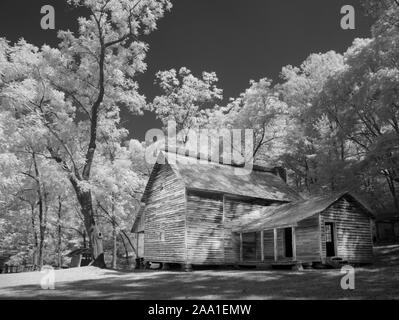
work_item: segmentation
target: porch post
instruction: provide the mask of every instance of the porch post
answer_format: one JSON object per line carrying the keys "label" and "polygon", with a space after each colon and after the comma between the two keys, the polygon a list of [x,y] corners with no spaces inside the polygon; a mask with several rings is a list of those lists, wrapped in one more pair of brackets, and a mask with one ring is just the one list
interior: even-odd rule
{"label": "porch post", "polygon": [[136,246],[137,250],[137,258],[141,258],[142,257],[138,257],[139,253],[139,233],[136,233],[136,238],[137,248]]}
{"label": "porch post", "polygon": [[277,235],[277,229],[275,228],[273,229],[274,237],[274,261],[277,262],[278,256],[278,252]]}
{"label": "porch post", "polygon": [[242,263],[243,259],[243,237],[241,232],[240,234],[240,260]]}
{"label": "porch post", "polygon": [[295,230],[296,232],[294,225],[292,228],[292,240],[293,256],[293,260],[296,261],[296,234]]}
{"label": "porch post", "polygon": [[261,233],[261,260],[263,263],[264,259],[264,230],[262,230]]}

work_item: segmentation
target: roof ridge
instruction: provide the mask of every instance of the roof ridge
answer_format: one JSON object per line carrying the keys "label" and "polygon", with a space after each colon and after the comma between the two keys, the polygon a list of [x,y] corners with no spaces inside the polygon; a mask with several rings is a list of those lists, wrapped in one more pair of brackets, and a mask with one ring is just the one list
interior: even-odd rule
{"label": "roof ridge", "polygon": [[[205,153],[198,152],[193,156],[193,151],[182,147],[174,147],[166,146],[159,149],[165,152],[174,154],[194,159],[206,161],[213,164],[217,164],[221,165],[234,167],[241,168],[245,167],[245,163],[239,163],[232,161],[232,163],[224,163],[222,154],[219,157],[219,161],[217,162],[212,159],[212,156],[204,154]],[[261,172],[265,172],[272,173],[278,175],[278,170],[284,167],[280,166],[270,167],[263,166],[256,164],[252,164],[252,170]]]}

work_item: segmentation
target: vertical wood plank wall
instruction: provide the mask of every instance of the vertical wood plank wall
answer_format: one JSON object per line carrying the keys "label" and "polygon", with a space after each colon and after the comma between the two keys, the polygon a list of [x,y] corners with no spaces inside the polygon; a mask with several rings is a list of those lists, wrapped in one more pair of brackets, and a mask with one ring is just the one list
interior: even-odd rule
{"label": "vertical wood plank wall", "polygon": [[274,259],[274,231],[272,230],[266,230],[268,231],[264,231],[264,257],[266,261],[273,261]]}
{"label": "vertical wood plank wall", "polygon": [[158,262],[185,263],[185,189],[183,184],[177,177],[169,165],[164,165],[158,166],[157,170],[150,183],[152,183],[144,212],[145,218],[144,249],[144,258],[149,261]]}
{"label": "vertical wood plank wall", "polygon": [[[255,210],[259,210],[266,206],[268,206],[270,203],[266,201],[265,202],[255,201],[247,201],[236,199],[225,195],[224,200],[225,207],[224,210],[224,242],[225,264],[233,264],[240,260],[240,238],[238,233],[233,233],[232,231],[231,224],[232,220],[237,218],[241,216],[252,212]],[[260,233],[259,235],[259,247],[260,245]]]}
{"label": "vertical wood plank wall", "polygon": [[283,260],[285,257],[285,238],[284,229],[277,229],[277,233],[278,253],[278,259]]}
{"label": "vertical wood plank wall", "polygon": [[187,195],[187,263],[194,264],[224,264],[224,250],[223,245],[224,241],[223,220],[223,197],[220,195],[214,195],[189,191]]}
{"label": "vertical wood plank wall", "polygon": [[321,259],[320,253],[319,230],[319,215],[314,216],[306,219],[299,222],[295,229],[296,241],[296,250],[297,260],[309,262],[320,261]]}
{"label": "vertical wood plank wall", "polygon": [[350,262],[372,262],[373,258],[373,250],[372,237],[370,227],[370,218],[354,203],[347,199],[343,198],[321,214],[321,229],[322,233],[321,237],[322,241],[322,255],[324,259],[326,256],[325,233],[324,226],[325,222],[335,222],[337,249],[336,255]]}
{"label": "vertical wood plank wall", "polygon": [[242,242],[243,256],[243,261],[261,261],[262,257],[262,253],[261,250],[262,246],[261,239],[261,232],[252,232],[250,233],[246,233],[242,234],[242,238],[243,244]]}

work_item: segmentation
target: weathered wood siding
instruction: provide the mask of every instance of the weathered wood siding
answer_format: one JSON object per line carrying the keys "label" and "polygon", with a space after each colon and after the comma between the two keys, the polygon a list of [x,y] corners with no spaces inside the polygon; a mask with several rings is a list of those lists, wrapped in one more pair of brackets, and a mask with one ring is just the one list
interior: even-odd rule
{"label": "weathered wood siding", "polygon": [[224,264],[224,240],[223,217],[223,198],[221,195],[192,192],[187,193],[187,250],[187,263],[194,264]]}
{"label": "weathered wood siding", "polygon": [[245,233],[242,235],[243,243],[243,261],[261,261],[261,232],[252,232],[250,233]]}
{"label": "weathered wood siding", "polygon": [[273,230],[267,230],[265,231],[264,232],[264,256],[265,260],[274,260],[274,234]]}
{"label": "weathered wood siding", "polygon": [[283,260],[285,259],[285,242],[284,233],[284,229],[278,229],[277,232],[278,254],[278,259]]}
{"label": "weathered wood siding", "polygon": [[325,222],[331,222],[335,223],[336,235],[336,255],[350,262],[372,262],[373,258],[373,249],[370,218],[364,213],[360,207],[345,198],[342,198],[320,215],[321,226],[322,256],[324,260],[326,257],[326,251],[324,226]]}
{"label": "weathered wood siding", "polygon": [[[226,196],[224,198],[224,239],[225,259],[225,263],[228,264],[235,263],[240,260],[240,241],[239,234],[232,232],[231,226],[231,222],[236,219],[255,210],[259,210],[266,206],[272,204],[268,201],[239,199]],[[260,235],[259,240],[260,242]]]}
{"label": "weathered wood siding", "polygon": [[144,213],[145,219],[144,248],[144,258],[149,261],[158,262],[185,263],[185,189],[183,184],[176,175],[168,164],[158,165],[150,179],[150,189]]}
{"label": "weathered wood siding", "polygon": [[321,261],[320,248],[320,243],[319,220],[319,215],[314,216],[306,219],[299,222],[295,229],[296,247],[297,260],[299,261],[308,262]]}

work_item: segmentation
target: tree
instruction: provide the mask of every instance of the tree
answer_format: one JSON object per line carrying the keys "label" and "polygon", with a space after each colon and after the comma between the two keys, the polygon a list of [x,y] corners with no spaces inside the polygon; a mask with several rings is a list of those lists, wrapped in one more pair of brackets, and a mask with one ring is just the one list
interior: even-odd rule
{"label": "tree", "polygon": [[[319,109],[319,98],[327,81],[338,72],[344,68],[344,61],[342,55],[330,51],[324,54],[311,54],[299,67],[287,66],[283,68],[281,74],[283,82],[279,87],[283,100],[289,105],[289,116],[285,140],[285,150],[282,155],[282,160],[285,166],[294,172],[294,179],[298,188],[311,193],[322,188],[337,189],[336,181],[342,172],[336,169],[344,166],[345,155],[338,157],[344,148],[343,143],[335,133],[335,129]],[[324,175],[323,179],[319,178]]]}
{"label": "tree", "polygon": [[68,0],[71,5],[84,7],[88,12],[88,18],[80,18],[78,34],[63,30],[59,34],[61,41],[58,50],[45,46],[40,50],[22,41],[12,48],[3,49],[2,60],[5,65],[2,73],[12,66],[18,70],[18,74],[2,83],[3,101],[7,100],[8,109],[15,109],[18,115],[32,115],[47,133],[47,151],[53,160],[62,167],[72,185],[78,200],[93,250],[94,265],[105,267],[102,245],[102,236],[96,224],[90,185],[91,173],[98,141],[98,134],[101,124],[101,119],[109,113],[119,113],[118,105],[126,107],[133,112],[138,112],[144,103],[144,99],[137,91],[137,83],[133,80],[136,74],[145,70],[144,60],[148,45],[138,39],[140,35],[149,33],[156,28],[156,22],[172,7],[169,0],[139,0],[135,1],[125,0]]}
{"label": "tree", "polygon": [[149,109],[154,112],[166,128],[168,121],[175,121],[177,133],[181,134],[182,143],[187,143],[187,134],[190,129],[197,129],[202,126],[207,122],[206,109],[213,107],[217,101],[222,99],[222,90],[217,88],[216,84],[218,80],[215,73],[203,72],[201,78],[195,77],[188,68],[182,67],[178,72],[174,69],[158,72],[156,76],[156,81],[161,89],[163,94],[154,98],[153,102],[149,105]]}
{"label": "tree", "polygon": [[362,3],[363,6],[366,11],[366,13],[374,17],[379,18],[385,15],[389,10],[394,9],[399,6],[399,1],[397,0],[363,0]]}
{"label": "tree", "polygon": [[399,84],[398,60],[399,36],[397,31],[393,33],[389,28],[370,39],[357,39],[344,55],[347,66],[339,75],[329,81],[324,92],[327,97],[325,106],[335,106],[336,110],[335,114],[328,113],[329,117],[336,123],[341,134],[355,145],[358,164],[358,170],[367,170],[373,175],[381,175],[385,179],[396,209],[399,210],[399,202],[397,192],[397,185],[399,181],[399,156],[397,147],[399,142],[399,94],[397,89]]}
{"label": "tree", "polygon": [[[138,160],[132,163],[132,154],[137,155],[136,150],[130,150],[122,145],[122,141],[126,138],[128,132],[124,129],[116,129],[112,122],[117,119],[107,119],[108,125],[103,124],[101,132],[99,132],[100,141],[104,141],[99,149],[99,154],[93,168],[92,189],[94,196],[96,200],[96,204],[105,221],[111,225],[112,233],[112,268],[116,269],[117,259],[117,241],[119,233],[123,237],[131,244],[127,229],[132,220],[132,212],[136,212],[140,205],[140,198],[145,186],[145,181],[140,171],[136,172],[135,166],[141,162]],[[134,141],[130,142],[129,146],[135,145]],[[133,250],[137,249],[132,246]]]}
{"label": "tree", "polygon": [[253,129],[253,148],[251,157],[256,161],[262,160],[268,162],[272,162],[274,154],[278,153],[278,141],[284,132],[285,122],[288,110],[286,104],[280,100],[280,94],[278,90],[272,86],[272,81],[266,77],[257,81],[250,81],[250,87],[236,99],[232,99],[226,107],[216,108],[210,112],[210,122],[214,125],[224,127],[231,129],[238,129],[242,130],[249,129]]}

